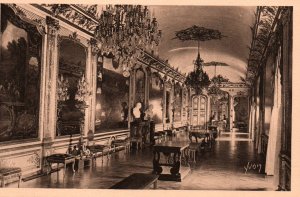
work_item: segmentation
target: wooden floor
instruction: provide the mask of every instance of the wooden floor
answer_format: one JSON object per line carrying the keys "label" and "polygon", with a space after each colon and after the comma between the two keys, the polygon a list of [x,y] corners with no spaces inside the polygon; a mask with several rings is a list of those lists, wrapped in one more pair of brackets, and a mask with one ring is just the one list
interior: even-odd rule
{"label": "wooden floor", "polygon": [[[254,165],[257,166],[262,163],[261,158],[254,153],[253,144],[248,138],[248,134],[230,134],[221,134],[212,149],[199,154],[196,164],[191,164],[191,173],[181,182],[158,181],[158,189],[187,190],[273,190],[272,185],[272,178],[266,177],[263,173],[263,168],[259,173],[259,168],[253,169]],[[100,157],[93,166],[86,167],[82,170],[77,171],[74,175],[70,168],[67,170],[65,178],[63,178],[63,169],[59,171],[58,175],[55,173],[24,182],[21,185],[22,188],[70,188],[93,189],[106,189],[133,173],[151,173],[152,169],[152,152],[149,147],[143,150],[129,152],[121,151],[113,154],[109,160],[105,159],[102,165]],[[8,185],[8,187],[16,187],[17,185],[13,183]],[[185,135],[181,134],[180,139],[186,139]],[[252,168],[245,173],[247,166]]]}

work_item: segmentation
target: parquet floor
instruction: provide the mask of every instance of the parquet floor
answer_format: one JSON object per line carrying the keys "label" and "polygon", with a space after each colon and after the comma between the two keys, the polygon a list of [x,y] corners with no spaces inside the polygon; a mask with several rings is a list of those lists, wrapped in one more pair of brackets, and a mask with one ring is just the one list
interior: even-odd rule
{"label": "parquet floor", "polygon": [[[253,143],[249,141],[247,135],[243,134],[229,135],[231,134],[221,134],[211,150],[207,150],[197,155],[197,162],[191,165],[191,173],[181,182],[158,181],[158,189],[167,190],[274,190],[272,183],[272,177],[265,177],[263,169],[263,163],[261,157],[255,154],[253,147]],[[69,188],[92,189],[106,189],[133,173],[137,172],[146,173],[151,173],[152,169],[152,152],[150,147],[143,150],[135,151],[126,154],[125,151],[115,152],[108,161],[105,157],[103,164],[100,157],[93,166],[88,166],[81,170],[77,171],[73,174],[70,168],[67,170],[65,178],[63,178],[63,169],[59,171],[58,175],[55,173],[24,182],[21,185],[22,188]],[[181,133],[180,140],[187,140],[185,135]],[[253,167],[246,172],[245,167],[249,166]],[[17,187],[14,183],[7,186],[10,187]],[[259,168],[262,163],[262,169]]]}

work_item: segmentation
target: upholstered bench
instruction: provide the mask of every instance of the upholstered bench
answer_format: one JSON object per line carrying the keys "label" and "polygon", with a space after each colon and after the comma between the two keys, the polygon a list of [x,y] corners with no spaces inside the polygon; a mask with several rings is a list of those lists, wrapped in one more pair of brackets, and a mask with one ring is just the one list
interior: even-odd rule
{"label": "upholstered bench", "polygon": [[117,183],[111,187],[109,188],[112,189],[146,189],[150,187],[153,183],[153,188],[156,189],[157,187],[157,181],[159,176],[157,175],[151,174],[135,173]]}
{"label": "upholstered bench", "polygon": [[[65,164],[64,165],[64,175],[65,177],[66,166],[67,164],[72,163],[72,169],[74,173],[75,171],[74,167],[75,163],[75,156],[68,154],[54,154],[52,155],[51,155],[47,157],[46,156],[46,161],[47,161],[49,165],[50,170],[49,174],[52,170],[52,163],[56,163],[57,165],[57,170],[58,168],[59,163]],[[57,172],[58,174],[58,171]]]}
{"label": "upholstered bench", "polygon": [[5,184],[7,181],[8,180],[18,177],[18,188],[20,185],[22,175],[22,171],[21,168],[0,168],[0,178],[2,185],[2,187],[5,187]]}

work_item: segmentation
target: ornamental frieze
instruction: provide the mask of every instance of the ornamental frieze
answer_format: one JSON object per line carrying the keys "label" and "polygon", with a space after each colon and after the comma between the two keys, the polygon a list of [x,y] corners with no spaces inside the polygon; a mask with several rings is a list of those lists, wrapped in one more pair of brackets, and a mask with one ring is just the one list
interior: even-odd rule
{"label": "ornamental frieze", "polygon": [[46,11],[55,17],[59,18],[60,17],[81,28],[87,31],[91,34],[94,34],[94,32],[98,24],[98,22],[93,18],[77,9],[76,6],[64,4],[43,4],[39,5],[35,4],[34,6],[44,11]]}

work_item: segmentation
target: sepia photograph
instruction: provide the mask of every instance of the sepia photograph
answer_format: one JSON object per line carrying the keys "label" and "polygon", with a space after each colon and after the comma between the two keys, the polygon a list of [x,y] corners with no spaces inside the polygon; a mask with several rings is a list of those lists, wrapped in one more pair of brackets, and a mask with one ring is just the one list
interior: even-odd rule
{"label": "sepia photograph", "polygon": [[11,3],[0,3],[1,22],[0,95],[0,196],[6,196],[5,192],[13,189],[16,195],[31,189],[41,189],[50,196],[51,190],[80,189],[75,191],[119,191],[125,189],[133,192],[137,190],[232,191],[292,191],[292,186],[296,180],[292,178],[292,133],[293,86],[293,73],[294,9],[294,5],[232,4],[203,5],[166,2],[155,4],[143,1],[137,3],[121,2],[64,3],[60,4],[47,2],[29,3],[11,1]]}

